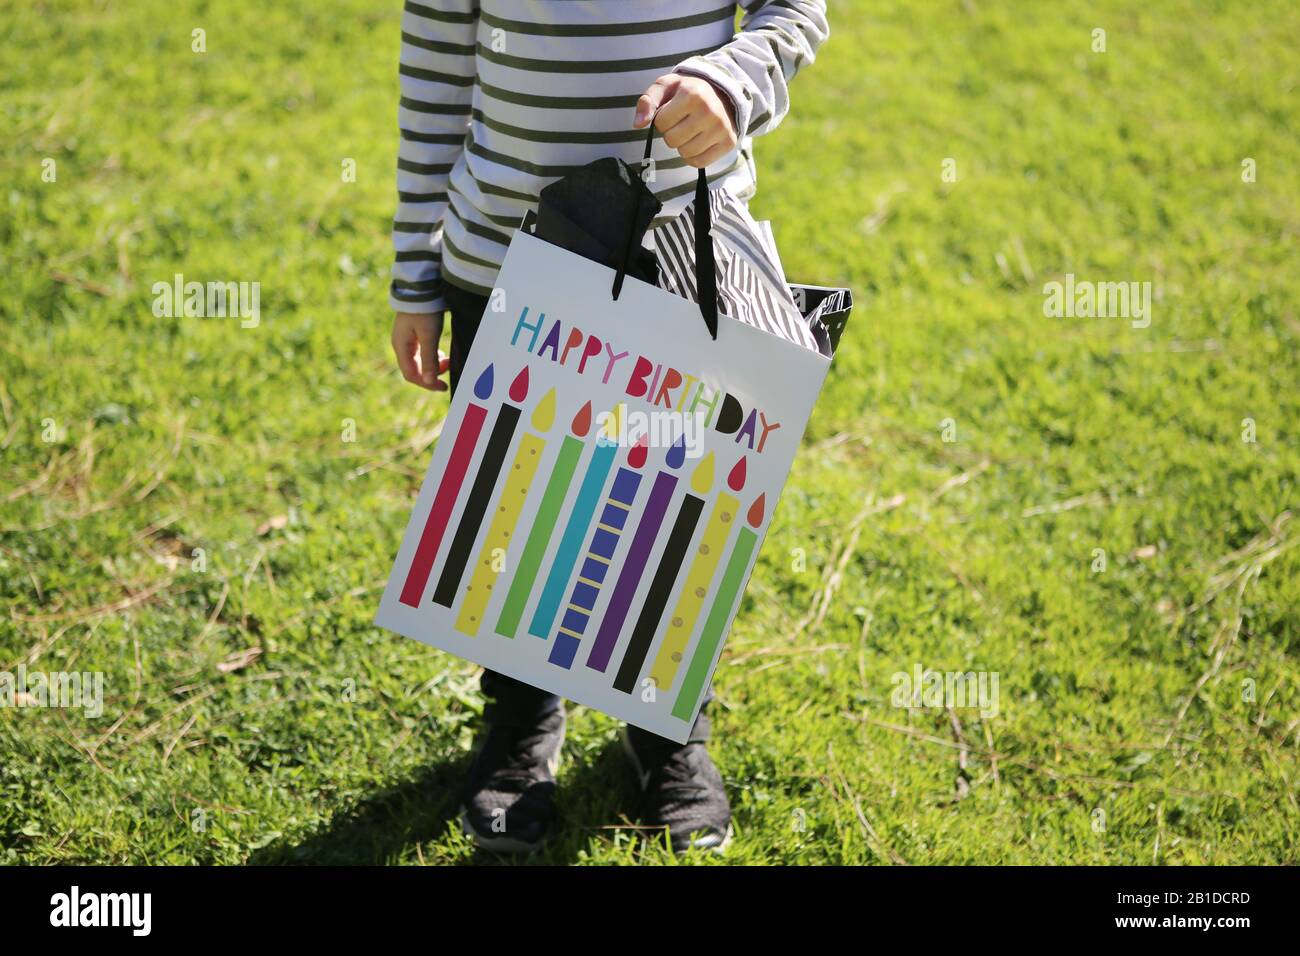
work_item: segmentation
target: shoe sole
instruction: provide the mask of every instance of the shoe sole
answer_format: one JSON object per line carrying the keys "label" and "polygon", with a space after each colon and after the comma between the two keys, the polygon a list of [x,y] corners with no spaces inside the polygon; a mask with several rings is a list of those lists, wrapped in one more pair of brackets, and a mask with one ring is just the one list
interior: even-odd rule
{"label": "shoe sole", "polygon": [[[502,835],[486,835],[477,830],[469,821],[467,809],[462,805],[460,810],[459,821],[463,834],[473,840],[479,848],[493,852],[516,855],[522,855],[534,852],[542,846],[546,837],[533,844]],[[547,767],[553,779],[557,775],[561,760],[561,755],[567,732],[567,717],[561,728],[559,741],[552,757],[547,760]]]}
{"label": "shoe sole", "polygon": [[691,847],[695,849],[706,849],[710,852],[718,854],[724,853],[731,843],[734,833],[733,826],[729,823],[726,831],[720,843],[715,846],[707,847],[702,847],[697,844]]}
{"label": "shoe sole", "polygon": [[529,843],[506,836],[486,836],[475,829],[468,819],[468,811],[462,807],[459,820],[463,834],[472,839],[476,846],[481,849],[499,853],[515,855],[523,855],[532,853],[541,847],[542,841],[535,843]]}

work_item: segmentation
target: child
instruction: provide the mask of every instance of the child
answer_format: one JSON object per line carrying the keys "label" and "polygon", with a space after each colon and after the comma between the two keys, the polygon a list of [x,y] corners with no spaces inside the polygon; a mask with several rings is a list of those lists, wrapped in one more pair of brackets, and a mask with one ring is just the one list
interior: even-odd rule
{"label": "child", "polygon": [[[393,228],[396,257],[389,301],[396,312],[391,339],[404,378],[433,392],[455,387],[511,236],[544,187],[570,170],[607,155],[639,163],[647,124],[655,124],[653,191],[664,206],[654,226],[678,215],[693,198],[697,168],[707,168],[711,187],[725,186],[743,200],[753,196],[756,179],[749,139],[775,128],[789,109],[788,80],[815,55],[828,33],[824,0],[748,0],[739,34],[733,34],[737,3],[724,0],[407,0],[402,21],[399,118],[398,209]],[[461,825],[482,847],[525,852],[539,845],[553,816],[553,790],[566,719],[560,698],[488,670],[481,679],[487,725],[465,786]],[[710,723],[703,710],[685,746],[631,727],[623,737],[641,782],[640,821],[649,828],[667,829],[673,849],[722,848],[730,834],[730,809],[721,777],[705,750]],[[439,352],[444,310],[452,314],[451,356]]]}

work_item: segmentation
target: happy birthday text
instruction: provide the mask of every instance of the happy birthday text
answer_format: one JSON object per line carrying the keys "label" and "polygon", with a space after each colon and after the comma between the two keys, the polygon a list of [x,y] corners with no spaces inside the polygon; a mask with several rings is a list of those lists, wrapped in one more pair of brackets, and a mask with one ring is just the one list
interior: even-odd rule
{"label": "happy birthday text", "polygon": [[705,425],[758,453],[762,453],[769,434],[781,427],[780,423],[769,419],[762,409],[745,407],[735,396],[719,388],[712,388],[699,377],[640,354],[634,357],[627,351],[618,351],[612,342],[557,319],[548,320],[542,311],[530,318],[530,307],[524,306],[511,336],[511,345],[522,348],[535,357],[547,359],[577,374],[597,377],[604,384],[616,383],[628,397],[642,399],[655,408],[663,408],[682,413],[703,415]]}

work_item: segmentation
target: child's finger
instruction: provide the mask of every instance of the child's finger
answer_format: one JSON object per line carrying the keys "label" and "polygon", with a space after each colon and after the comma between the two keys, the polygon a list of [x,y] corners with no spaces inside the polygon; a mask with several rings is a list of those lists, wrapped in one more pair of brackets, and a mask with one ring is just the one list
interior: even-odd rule
{"label": "child's finger", "polygon": [[416,343],[414,339],[402,342],[394,340],[392,344],[399,369],[404,379],[413,384],[423,387],[424,384],[420,377],[418,365],[415,359]]}
{"label": "child's finger", "polygon": [[419,340],[420,363],[421,377],[425,386],[437,391],[445,390],[447,385],[438,379],[443,358],[437,347],[438,340],[434,333],[433,322],[421,328],[418,334]]}
{"label": "child's finger", "polygon": [[706,154],[724,142],[724,138],[715,127],[710,127],[691,138],[677,149],[684,160],[693,161]]}
{"label": "child's finger", "polygon": [[440,352],[439,351],[438,377],[434,379],[433,391],[439,391],[448,390],[449,386],[440,377],[446,375],[450,369],[450,357]]}
{"label": "child's finger", "polygon": [[670,128],[658,127],[663,129],[663,138],[666,145],[683,153],[684,147],[693,139],[706,134],[711,124],[709,114],[704,112],[693,112],[687,114],[678,122]]}
{"label": "child's finger", "polygon": [[732,144],[725,142],[715,142],[703,151],[688,157],[684,157],[689,165],[696,168],[704,168],[714,164],[724,157],[733,148]]}
{"label": "child's finger", "polygon": [[657,78],[638,100],[633,124],[634,128],[642,128],[646,126],[659,108],[675,89],[681,78],[671,74]]}
{"label": "child's finger", "polygon": [[672,95],[658,109],[654,116],[654,126],[666,137],[680,123],[688,119],[693,113],[698,112],[697,106],[701,105],[689,88],[679,83],[672,91]]}

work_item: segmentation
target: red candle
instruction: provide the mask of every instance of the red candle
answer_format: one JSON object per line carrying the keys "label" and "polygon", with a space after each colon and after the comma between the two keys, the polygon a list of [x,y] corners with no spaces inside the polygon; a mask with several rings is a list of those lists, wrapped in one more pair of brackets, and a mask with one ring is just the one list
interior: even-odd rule
{"label": "red candle", "polygon": [[[487,415],[487,410],[484,406],[471,402],[468,406],[456,435],[448,463],[440,481],[401,594],[400,602],[411,607],[418,607],[429,578],[433,564],[464,481]],[[476,381],[473,391],[476,398],[484,402],[490,397],[493,387],[493,369],[490,363]]]}

